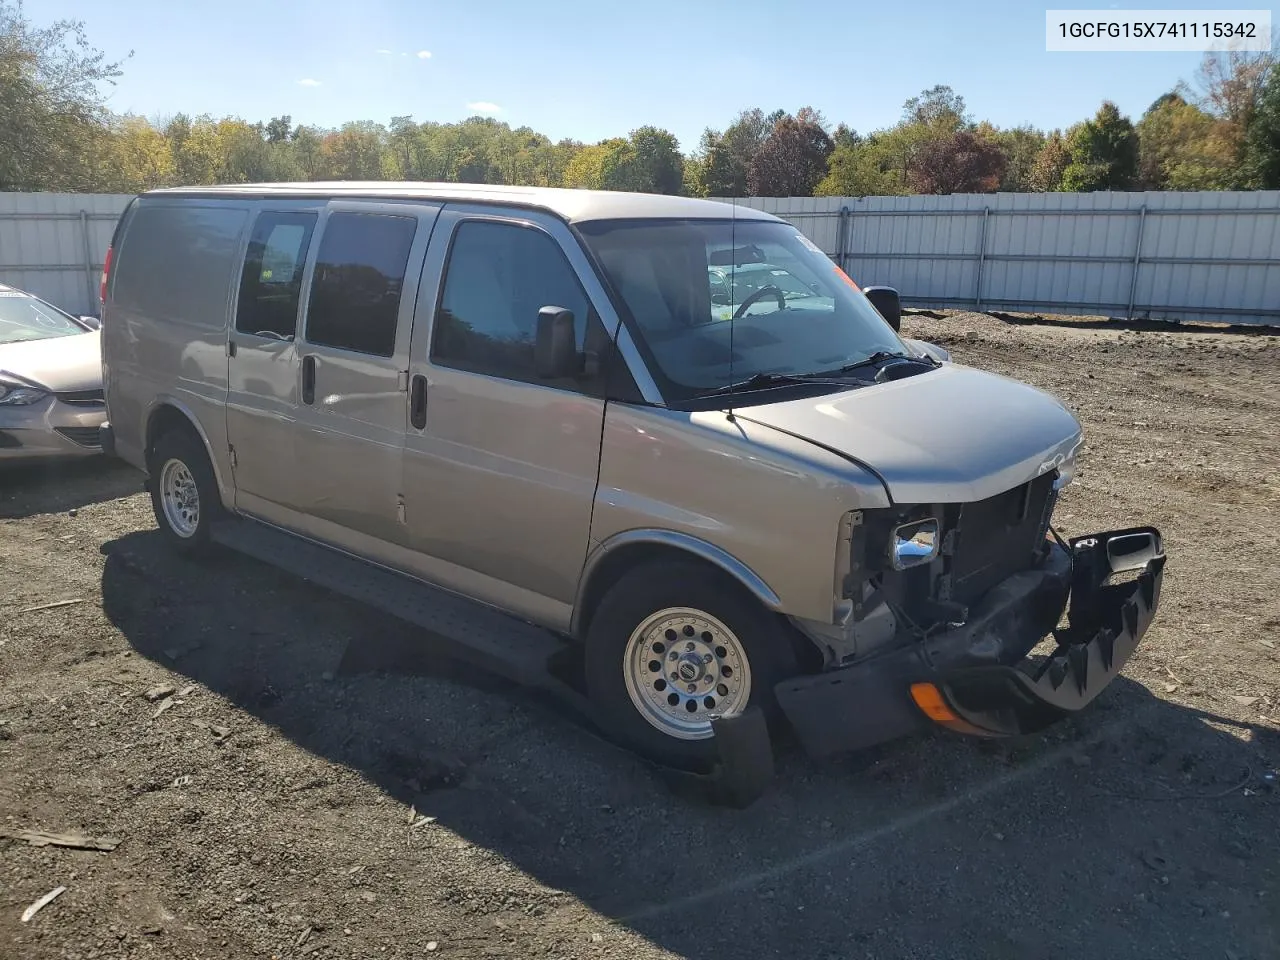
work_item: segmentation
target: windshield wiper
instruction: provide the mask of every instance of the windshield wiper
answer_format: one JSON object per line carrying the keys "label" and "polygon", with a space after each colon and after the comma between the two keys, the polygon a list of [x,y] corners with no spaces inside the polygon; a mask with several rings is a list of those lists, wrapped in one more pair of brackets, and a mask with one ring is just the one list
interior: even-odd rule
{"label": "windshield wiper", "polygon": [[756,390],[779,386],[806,384],[827,384],[848,388],[851,381],[825,378],[818,374],[786,374],[771,372],[759,372],[745,379],[698,394],[699,398],[726,394],[735,392]]}
{"label": "windshield wiper", "polygon": [[885,351],[881,350],[874,353],[864,359],[841,367],[840,372],[845,373],[872,366],[876,366],[890,360],[901,360],[919,363],[928,366],[935,367],[940,364],[931,358],[924,356],[918,356],[892,351]]}

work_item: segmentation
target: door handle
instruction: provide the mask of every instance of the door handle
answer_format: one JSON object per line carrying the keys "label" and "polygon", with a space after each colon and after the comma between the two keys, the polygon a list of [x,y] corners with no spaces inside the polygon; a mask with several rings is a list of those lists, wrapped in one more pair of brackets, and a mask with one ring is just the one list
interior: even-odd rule
{"label": "door handle", "polygon": [[227,356],[234,358],[237,354],[237,346],[234,339],[229,339],[227,345]]}
{"label": "door handle", "polygon": [[314,355],[308,355],[303,358],[302,365],[302,402],[309,405],[314,402],[315,390],[315,376],[316,364]]}
{"label": "door handle", "polygon": [[426,425],[427,397],[427,381],[423,375],[416,375],[411,379],[410,400],[410,422],[415,429],[422,430]]}

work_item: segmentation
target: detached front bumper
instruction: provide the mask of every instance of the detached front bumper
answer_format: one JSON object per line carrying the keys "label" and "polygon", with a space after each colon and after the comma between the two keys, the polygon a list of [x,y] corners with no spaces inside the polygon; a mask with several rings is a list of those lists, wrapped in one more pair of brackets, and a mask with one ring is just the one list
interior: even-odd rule
{"label": "detached front bumper", "polygon": [[[1071,539],[1068,550],[1055,544],[1042,567],[1015,575],[988,592],[964,625],[836,670],[788,679],[775,687],[776,698],[808,754],[819,757],[863,748],[905,735],[932,721],[978,737],[1033,733],[1086,706],[1120,673],[1153,619],[1159,600],[1165,558],[1160,531],[1146,526]],[[1051,632],[1059,645],[1045,659],[1028,655]],[[1136,579],[1112,583],[1117,574],[1137,571]],[[1065,608],[1070,626],[1055,630]]]}

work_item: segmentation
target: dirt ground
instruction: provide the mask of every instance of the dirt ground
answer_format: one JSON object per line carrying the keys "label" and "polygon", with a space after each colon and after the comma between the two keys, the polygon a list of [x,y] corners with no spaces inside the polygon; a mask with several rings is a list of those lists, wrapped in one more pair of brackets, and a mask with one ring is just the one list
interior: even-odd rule
{"label": "dirt ground", "polygon": [[[339,670],[344,646],[406,636],[410,628],[254,562],[227,554],[200,565],[174,558],[159,541],[138,474],[107,462],[0,474],[0,834],[36,829],[118,839],[113,851],[81,851],[0,838],[0,959],[112,957],[198,958],[301,957],[690,958],[1175,958],[1254,960],[1280,956],[1280,633],[1280,337],[1217,331],[1127,330],[1105,325],[1009,323],[986,315],[908,316],[903,332],[947,345],[957,360],[1021,378],[1060,395],[1087,427],[1083,467],[1056,514],[1067,535],[1149,521],[1163,529],[1170,558],[1159,617],[1123,676],[1085,714],[1039,738],[990,744],[932,734],[820,765],[784,750],[773,790],[746,812],[714,808],[677,796],[644,765],[599,740],[554,706],[428,652],[422,669],[403,676]],[[59,885],[67,890],[26,923],[22,911]],[[154,701],[144,695],[161,684],[174,692]]]}

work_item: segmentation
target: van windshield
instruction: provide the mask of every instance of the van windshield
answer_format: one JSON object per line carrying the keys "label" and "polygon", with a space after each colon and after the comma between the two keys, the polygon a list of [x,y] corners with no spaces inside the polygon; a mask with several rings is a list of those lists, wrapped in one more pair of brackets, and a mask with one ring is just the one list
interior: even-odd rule
{"label": "van windshield", "polygon": [[620,299],[668,403],[688,400],[762,373],[796,376],[838,373],[842,367],[883,352],[904,354],[906,346],[851,280],[815,245],[790,224],[768,221],[656,220],[602,221],[577,225]]}

